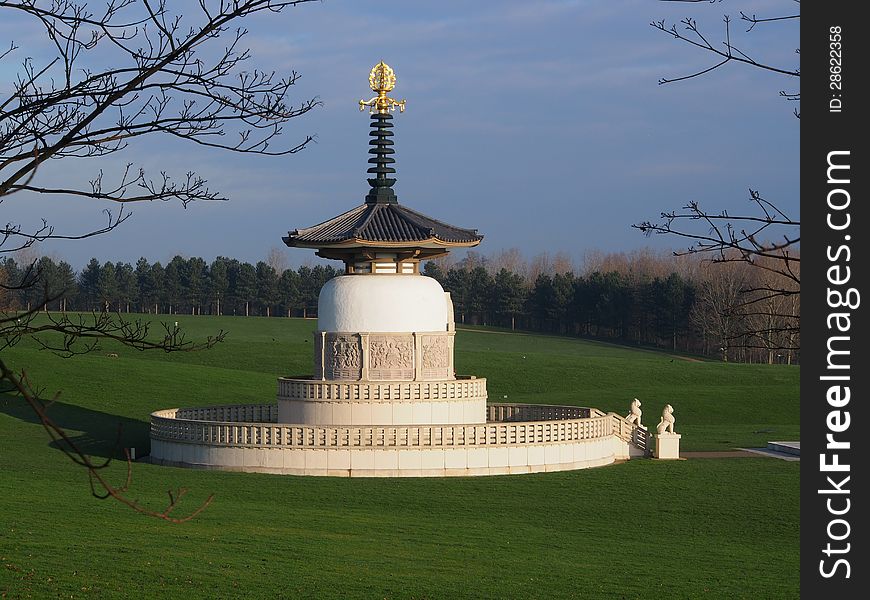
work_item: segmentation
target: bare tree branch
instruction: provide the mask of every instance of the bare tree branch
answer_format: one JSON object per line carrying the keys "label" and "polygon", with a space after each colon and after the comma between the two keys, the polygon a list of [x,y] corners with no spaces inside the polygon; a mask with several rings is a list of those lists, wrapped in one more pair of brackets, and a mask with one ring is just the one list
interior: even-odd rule
{"label": "bare tree branch", "polygon": [[[732,19],[727,15],[723,16],[724,29],[722,42],[715,45],[710,42],[693,17],[685,17],[679,22],[682,27],[669,23],[665,19],[651,21],[650,25],[656,29],[673,37],[673,38],[717,57],[717,61],[710,66],[685,75],[659,78],[660,85],[693,79],[711,72],[731,62],[742,64],[787,77],[800,77],[800,67],[789,68],[775,65],[752,58],[732,42],[730,27]],[[741,20],[750,23],[746,33],[751,32],[757,25],[762,24],[799,20],[800,14],[792,14],[762,17],[740,11]],[[690,4],[704,3],[713,4],[717,0],[659,0],[663,2],[678,2]],[[788,100],[799,101],[801,93],[780,91],[780,95]],[[796,117],[801,116],[797,107],[794,111]],[[795,53],[799,55],[798,48]]]}
{"label": "bare tree branch", "polygon": [[[46,219],[30,230],[12,221],[0,230],[0,254],[23,251],[44,240],[78,240],[109,233],[131,216],[124,205],[135,202],[177,200],[184,206],[195,200],[225,200],[220,193],[209,188],[205,178],[187,169],[180,178],[162,170],[155,176],[129,161],[117,176],[104,176],[104,157],[132,149],[139,140],[158,135],[237,153],[279,156],[299,152],[315,139],[312,134],[298,134],[288,143],[286,129],[290,121],[321,105],[316,96],[290,102],[300,76],[294,71],[285,76],[250,66],[251,54],[243,45],[249,32],[239,25],[245,17],[266,11],[276,13],[314,0],[220,0],[177,3],[166,0],[103,0],[99,5],[83,0],[0,0],[0,19],[16,18],[40,28],[51,54],[30,50],[23,55],[14,40],[0,52],[0,60],[7,69],[11,60],[20,60],[20,71],[0,96],[0,204],[11,197],[29,200],[48,195],[67,200],[82,198],[122,205],[119,209],[106,209],[107,224],[84,233],[62,233]],[[11,347],[28,337],[40,348],[66,357],[94,351],[106,340],[139,350],[188,351],[208,348],[224,339],[223,331],[202,341],[188,341],[182,329],[163,323],[163,333],[154,333],[148,321],[124,319],[119,313],[102,312],[82,315],[41,313],[48,303],[63,296],[63,290],[51,290],[33,263],[12,282],[4,272],[0,290],[35,294],[24,312],[0,312],[0,351]],[[71,461],[87,470],[93,496],[114,499],[143,514],[173,522],[187,521],[208,506],[212,497],[183,517],[173,516],[186,490],[169,491],[169,502],[163,510],[148,509],[125,495],[133,473],[128,455],[127,481],[115,487],[101,473],[110,462],[97,463],[84,453],[48,413],[48,405],[22,371],[16,373],[0,359],[0,379],[31,408],[45,430]],[[75,158],[95,167],[84,185],[65,174],[61,185],[49,183],[55,161]]]}
{"label": "bare tree branch", "polygon": [[145,507],[126,495],[132,480],[132,463],[128,450],[124,450],[127,466],[126,478],[121,486],[112,485],[100,472],[110,465],[111,457],[100,463],[95,463],[48,414],[49,406],[57,397],[50,402],[43,401],[37,391],[33,389],[25,373],[15,373],[0,358],[0,381],[7,381],[11,387],[10,391],[18,395],[28,404],[51,439],[67,458],[87,471],[92,495],[99,499],[111,498],[144,515],[175,523],[182,523],[191,519],[200,513],[212,502],[214,495],[209,495],[205,501],[184,516],[175,516],[174,513],[188,490],[184,488],[168,491],[169,501],[162,510],[156,510]]}
{"label": "bare tree branch", "polygon": [[[660,222],[646,221],[632,226],[647,235],[658,234],[672,235],[693,242],[691,246],[674,252],[674,256],[691,255],[708,255],[712,263],[719,264],[722,272],[708,274],[701,287],[699,308],[695,312],[695,322],[703,331],[713,331],[718,338],[724,360],[733,345],[767,350],[769,363],[777,350],[798,350],[800,326],[799,298],[800,288],[799,221],[794,220],[755,190],[750,190],[750,199],[756,210],[735,217],[726,212],[708,213],[696,202],[690,202],[680,211],[662,213]],[[752,266],[751,274],[733,270],[741,266]],[[772,242],[766,240],[775,235],[779,238]]]}
{"label": "bare tree branch", "polygon": [[[267,10],[274,12],[312,1],[244,0],[187,6],[183,11],[164,0],[107,0],[102,11],[93,10],[82,0],[55,0],[45,3],[34,0],[1,0],[0,11],[30,17],[42,27],[57,56],[38,65],[29,57],[22,58],[22,69],[6,98],[0,98],[0,201],[17,192],[88,198],[121,203],[176,199],[185,205],[190,201],[224,199],[206,187],[206,179],[189,171],[179,183],[164,171],[156,179],[129,163],[113,190],[102,191],[102,169],[86,187],[42,185],[33,178],[53,159],[101,157],[128,149],[133,139],[152,134],[163,134],[200,145],[243,153],[277,156],[299,152],[315,138],[309,134],[289,144],[282,142],[288,122],[320,105],[318,98],[307,98],[294,105],[287,98],[300,77],[295,71],[286,77],[246,66],[252,56],[242,45],[248,30],[233,25],[244,17]],[[50,230],[52,236],[79,239],[83,236],[58,236],[46,222],[46,228],[25,234],[19,225],[8,224],[3,238],[39,238]],[[0,59],[8,60],[19,50],[14,42],[0,54]],[[217,39],[229,36],[223,49],[211,49]],[[95,70],[91,65],[105,63],[108,56],[115,65]],[[102,60],[90,60],[91,53],[98,53]]]}
{"label": "bare tree branch", "polygon": [[[760,212],[759,216],[749,215],[731,216],[727,212],[709,213],[702,209],[698,202],[692,201],[685,205],[682,212],[661,212],[661,222],[645,221],[631,226],[647,235],[666,234],[694,241],[692,245],[682,251],[676,251],[675,255],[706,253],[713,254],[713,262],[745,262],[773,270],[799,285],[800,277],[793,265],[801,261],[794,249],[799,246],[800,238],[799,232],[800,222],[791,219],[773,204],[761,196],[758,191],[749,189],[751,201]],[[706,228],[683,229],[683,222],[701,222]],[[758,259],[773,259],[777,262],[771,267]],[[776,234],[781,238],[777,241],[768,241],[765,236]]]}

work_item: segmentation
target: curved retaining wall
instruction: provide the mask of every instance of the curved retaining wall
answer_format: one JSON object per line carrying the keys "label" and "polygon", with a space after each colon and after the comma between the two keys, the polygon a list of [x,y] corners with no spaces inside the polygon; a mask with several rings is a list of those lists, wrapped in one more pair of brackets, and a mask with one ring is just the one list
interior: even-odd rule
{"label": "curved retaining wall", "polygon": [[493,421],[485,424],[384,426],[326,426],[277,423],[277,404],[160,410],[151,414],[151,463],[241,471],[304,475],[357,476],[455,476],[509,474],[580,469],[599,466],[629,458],[632,430],[619,415],[578,407],[496,404],[487,406]]}

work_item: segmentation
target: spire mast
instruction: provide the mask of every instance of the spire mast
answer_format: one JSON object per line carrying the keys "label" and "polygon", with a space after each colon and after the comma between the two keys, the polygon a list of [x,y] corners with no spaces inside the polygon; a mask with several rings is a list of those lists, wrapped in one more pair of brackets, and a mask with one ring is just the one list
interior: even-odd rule
{"label": "spire mast", "polygon": [[367,161],[374,166],[367,169],[367,173],[374,176],[367,179],[371,188],[365,199],[367,204],[397,204],[397,197],[392,187],[397,180],[391,176],[397,171],[391,165],[396,161],[390,156],[396,152],[393,148],[392,113],[398,105],[401,113],[405,108],[405,100],[398,101],[388,96],[388,92],[392,91],[396,82],[395,73],[389,65],[381,61],[372,68],[369,77],[370,88],[378,94],[367,101],[359,100],[359,107],[362,112],[368,106],[371,114],[370,148],[368,153],[374,155]]}

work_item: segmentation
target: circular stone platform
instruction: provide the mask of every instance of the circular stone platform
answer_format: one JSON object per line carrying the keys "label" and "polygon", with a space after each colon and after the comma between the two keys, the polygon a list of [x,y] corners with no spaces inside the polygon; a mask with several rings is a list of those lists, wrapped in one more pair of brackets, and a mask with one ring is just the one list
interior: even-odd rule
{"label": "circular stone platform", "polygon": [[[396,82],[392,70],[382,61],[370,72],[370,84],[378,96],[359,105],[373,107],[367,181],[371,187],[364,204],[314,226],[290,231],[283,241],[290,247],[316,249],[319,257],[344,261],[346,274],[327,280],[319,293],[317,329],[314,333],[312,377],[279,377],[277,404],[166,409],[151,414],[151,461],[155,463],[217,469],[303,475],[365,476],[441,476],[486,475],[577,469],[599,466],[646,453],[648,432],[619,415],[586,408],[541,405],[487,404],[486,379],[456,376],[454,359],[455,323],[451,297],[435,279],[421,275],[420,262],[446,255],[451,249],[476,247],[484,237],[475,230],[453,226],[400,205],[393,189],[395,175],[391,108],[405,105],[386,96]],[[639,412],[631,416],[639,424]]]}
{"label": "circular stone platform", "polygon": [[278,422],[317,425],[356,426],[369,425],[482,424],[486,422],[486,379],[473,377],[462,377],[448,380],[390,381],[355,381],[323,380],[308,378],[279,378],[278,383]]}
{"label": "circular stone platform", "polygon": [[647,431],[629,424],[622,416],[589,408],[543,405],[489,404],[486,424],[327,426],[278,423],[278,404],[166,409],[151,413],[151,463],[247,472],[357,477],[386,476],[451,476],[490,475],[569,470],[601,466],[645,453]]}

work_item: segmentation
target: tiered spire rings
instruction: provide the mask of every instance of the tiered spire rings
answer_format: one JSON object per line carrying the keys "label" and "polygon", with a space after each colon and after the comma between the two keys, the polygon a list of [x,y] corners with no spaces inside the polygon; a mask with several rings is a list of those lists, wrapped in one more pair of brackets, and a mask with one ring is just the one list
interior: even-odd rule
{"label": "tiered spire rings", "polygon": [[371,114],[371,136],[369,154],[375,155],[367,161],[373,165],[367,171],[372,177],[366,179],[372,188],[366,198],[366,203],[396,203],[397,199],[392,187],[397,179],[387,176],[395,174],[395,169],[390,166],[396,162],[390,155],[394,154],[392,135],[392,113],[397,105],[402,113],[405,108],[405,100],[397,101],[386,94],[395,87],[396,77],[393,69],[381,60],[370,72],[369,81],[371,87],[378,95],[367,101],[359,100],[360,111],[369,106]]}
{"label": "tiered spire rings", "polygon": [[[453,226],[399,204],[393,187],[396,182],[392,114],[397,106],[403,112],[406,100],[397,101],[387,95],[395,87],[396,77],[394,72],[385,62],[379,62],[370,72],[369,83],[376,96],[369,100],[359,102],[360,108],[370,107],[370,134],[367,179],[370,188],[363,204],[314,226],[290,231],[283,239],[288,246],[318,249],[318,256],[345,261],[349,273],[379,273],[377,263],[393,262],[404,265],[391,273],[409,273],[409,265],[418,271],[411,263],[443,255],[453,248],[477,246],[484,237],[475,230]],[[369,262],[372,269],[362,270]]]}

